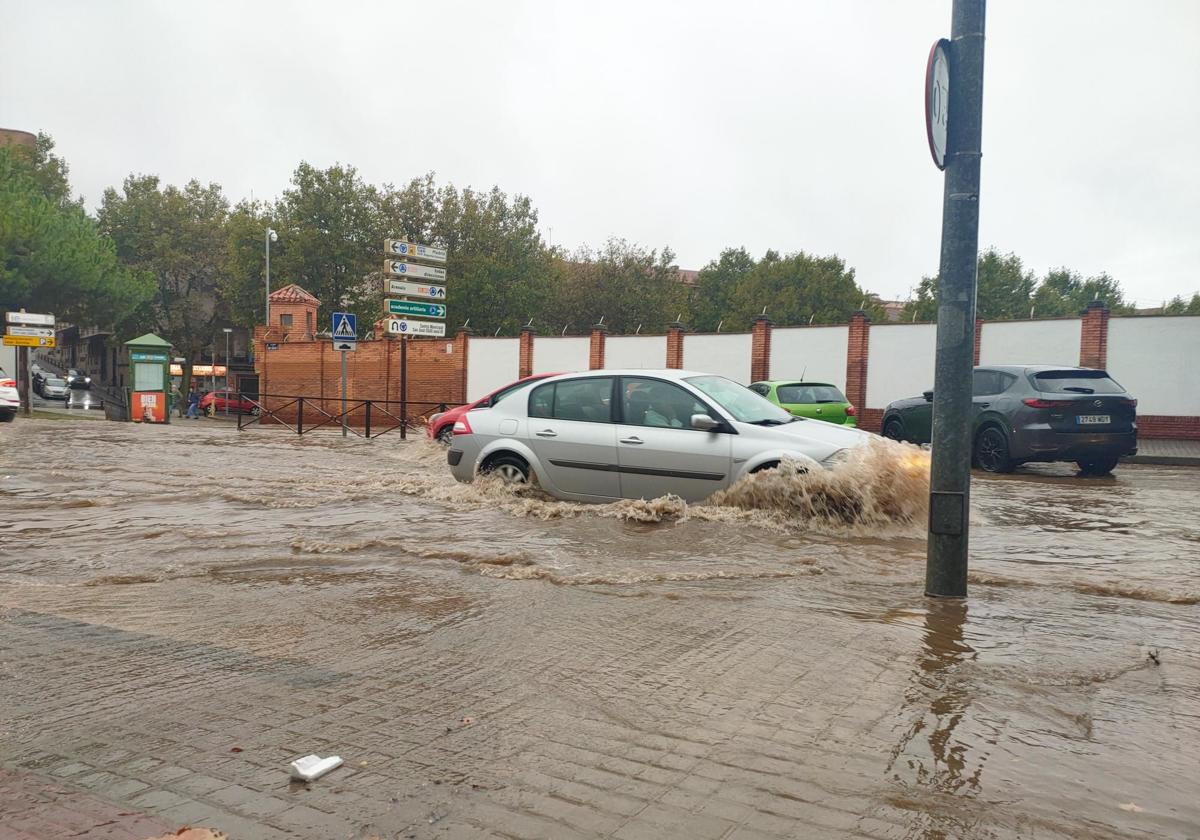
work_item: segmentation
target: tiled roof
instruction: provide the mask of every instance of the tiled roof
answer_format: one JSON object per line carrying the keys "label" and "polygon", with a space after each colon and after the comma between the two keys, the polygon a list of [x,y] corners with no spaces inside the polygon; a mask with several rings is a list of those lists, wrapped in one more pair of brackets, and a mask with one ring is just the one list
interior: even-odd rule
{"label": "tiled roof", "polygon": [[319,300],[299,286],[295,284],[290,284],[277,290],[270,295],[269,299],[271,302],[284,303],[306,303],[319,304]]}

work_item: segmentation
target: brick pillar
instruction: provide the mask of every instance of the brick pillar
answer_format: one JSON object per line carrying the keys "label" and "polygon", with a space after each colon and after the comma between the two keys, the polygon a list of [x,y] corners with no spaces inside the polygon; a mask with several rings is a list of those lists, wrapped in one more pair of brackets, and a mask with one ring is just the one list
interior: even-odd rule
{"label": "brick pillar", "polygon": [[751,334],[752,340],[750,378],[752,383],[769,379],[770,375],[770,355],[771,333],[773,323],[767,315],[760,315],[754,317]]}
{"label": "brick pillar", "polygon": [[983,319],[977,317],[975,321],[974,343],[973,360],[973,365],[977,366],[980,364],[982,327],[984,323]]}
{"label": "brick pillar", "polygon": [[473,330],[469,327],[463,326],[455,333],[454,345],[455,363],[457,367],[455,380],[456,392],[446,397],[458,403],[465,403],[467,399],[467,380],[470,340]]}
{"label": "brick pillar", "polygon": [[1105,369],[1107,361],[1107,349],[1109,310],[1102,301],[1097,300],[1090,302],[1082,313],[1083,318],[1081,328],[1080,367]]}
{"label": "brick pillar", "polygon": [[868,367],[870,319],[864,311],[860,310],[853,314],[849,326],[846,368],[846,397],[857,409],[861,418],[866,408],[866,398]]}
{"label": "brick pillar", "polygon": [[678,321],[671,324],[668,328],[667,336],[666,365],[667,369],[682,369],[684,356],[684,335],[686,331],[686,327],[682,322]]}
{"label": "brick pillar", "polygon": [[589,350],[589,370],[603,369],[605,364],[605,355],[606,335],[609,329],[606,325],[599,323],[592,326],[591,330]]}
{"label": "brick pillar", "polygon": [[535,330],[531,326],[525,326],[521,328],[519,350],[519,365],[518,378],[524,378],[532,375],[533,369],[534,340]]}

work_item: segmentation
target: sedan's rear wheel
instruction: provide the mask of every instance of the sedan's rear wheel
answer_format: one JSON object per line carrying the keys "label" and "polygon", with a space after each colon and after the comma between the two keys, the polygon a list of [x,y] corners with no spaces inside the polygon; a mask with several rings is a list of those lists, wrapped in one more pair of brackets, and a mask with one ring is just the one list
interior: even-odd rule
{"label": "sedan's rear wheel", "polygon": [[511,455],[502,455],[490,460],[482,471],[486,474],[493,474],[497,476],[506,484],[525,485],[530,482],[530,469],[527,463],[519,457]]}
{"label": "sedan's rear wheel", "polygon": [[205,408],[205,415],[211,418],[215,416],[216,412],[215,404],[211,404]]}
{"label": "sedan's rear wheel", "polygon": [[444,428],[439,431],[436,436],[436,440],[441,444],[445,446],[450,446],[453,438],[453,428],[452,424],[447,424]]}
{"label": "sedan's rear wheel", "polygon": [[1119,461],[1118,456],[1100,456],[1091,458],[1077,460],[1076,463],[1079,468],[1081,473],[1086,476],[1104,476],[1110,474],[1117,465]]}
{"label": "sedan's rear wheel", "polygon": [[1003,432],[995,426],[989,426],[981,431],[976,439],[974,451],[975,460],[979,467],[985,471],[993,473],[1007,473],[1012,471],[1014,464],[1010,456],[1007,440]]}
{"label": "sedan's rear wheel", "polygon": [[897,418],[892,418],[886,424],[883,431],[883,436],[890,439],[899,441],[903,439],[903,428],[901,423]]}

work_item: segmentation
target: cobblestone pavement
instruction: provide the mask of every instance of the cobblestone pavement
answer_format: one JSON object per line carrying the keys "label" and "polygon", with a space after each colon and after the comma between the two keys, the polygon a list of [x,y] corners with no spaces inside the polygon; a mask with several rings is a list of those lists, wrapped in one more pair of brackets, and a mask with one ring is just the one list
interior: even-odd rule
{"label": "cobblestone pavement", "polygon": [[[1118,480],[1092,484],[1046,472],[977,482],[978,525],[972,596],[966,603],[929,602],[920,595],[924,543],[905,533],[824,533],[721,513],[643,523],[587,508],[471,501],[434,471],[427,485],[388,484],[394,475],[420,472],[415,461],[381,459],[378,448],[242,439],[234,452],[218,432],[196,431],[183,460],[164,436],[143,473],[122,472],[119,463],[144,434],[93,440],[97,472],[68,480],[6,453],[0,470],[0,749],[0,838],[131,837],[191,824],[219,828],[236,840],[299,838],[826,838],[1186,837],[1200,834],[1195,775],[1200,723],[1196,544],[1200,544],[1194,504],[1200,485],[1191,471],[1131,466]],[[287,762],[311,752],[342,755],[346,766],[309,785],[289,781]],[[360,478],[353,490],[330,495],[328,478],[349,466]],[[112,548],[71,554],[102,529],[112,535]],[[216,463],[226,471],[218,488],[197,489]],[[260,491],[263,475],[295,476]],[[67,832],[50,811],[72,813]],[[165,466],[189,463],[184,481]]]}

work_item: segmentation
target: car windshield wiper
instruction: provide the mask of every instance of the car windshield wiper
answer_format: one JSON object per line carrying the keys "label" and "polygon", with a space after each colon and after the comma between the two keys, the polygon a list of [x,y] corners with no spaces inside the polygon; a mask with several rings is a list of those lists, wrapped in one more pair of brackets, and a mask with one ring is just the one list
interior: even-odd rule
{"label": "car windshield wiper", "polygon": [[1079,386],[1066,386],[1061,390],[1078,393],[1087,394],[1091,394],[1095,393],[1095,390],[1091,388]]}
{"label": "car windshield wiper", "polygon": [[754,421],[749,421],[752,425],[769,426],[776,426],[799,421],[801,418],[795,417],[791,417],[785,420],[774,418],[766,418]]}

